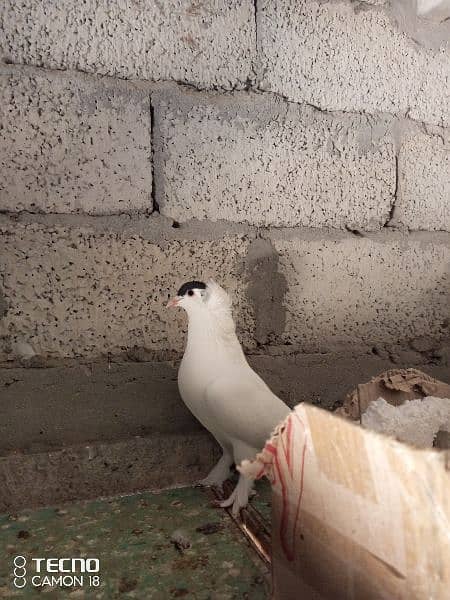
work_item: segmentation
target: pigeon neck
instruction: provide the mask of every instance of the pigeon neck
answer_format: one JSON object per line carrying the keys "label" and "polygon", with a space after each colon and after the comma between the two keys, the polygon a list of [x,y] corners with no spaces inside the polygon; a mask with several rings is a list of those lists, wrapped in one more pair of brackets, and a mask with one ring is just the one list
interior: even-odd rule
{"label": "pigeon neck", "polygon": [[236,335],[233,321],[231,316],[227,319],[218,319],[216,315],[212,315],[206,311],[202,313],[189,314],[188,331],[188,335],[186,351],[191,350],[198,351],[199,347],[206,352],[212,352],[218,349],[225,351],[229,350],[242,352],[241,347]]}

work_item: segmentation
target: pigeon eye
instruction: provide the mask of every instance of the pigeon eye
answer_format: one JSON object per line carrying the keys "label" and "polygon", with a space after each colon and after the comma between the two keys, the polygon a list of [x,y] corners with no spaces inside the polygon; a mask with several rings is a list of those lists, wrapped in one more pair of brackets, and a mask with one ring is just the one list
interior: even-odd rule
{"label": "pigeon eye", "polygon": [[188,293],[189,296],[193,296],[194,295],[194,291],[193,290],[189,290]]}

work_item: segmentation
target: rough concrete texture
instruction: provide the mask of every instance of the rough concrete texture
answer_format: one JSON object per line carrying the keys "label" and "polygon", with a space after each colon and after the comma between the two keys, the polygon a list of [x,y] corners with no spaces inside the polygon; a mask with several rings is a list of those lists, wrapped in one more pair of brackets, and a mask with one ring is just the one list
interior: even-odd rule
{"label": "rough concrete texture", "polygon": [[[2,216],[2,263],[0,272],[6,312],[0,322],[1,360],[22,359],[26,361],[57,357],[91,357],[129,352],[134,348],[148,357],[161,358],[179,356],[183,348],[186,319],[184,312],[167,310],[164,305],[184,281],[214,276],[230,293],[234,300],[238,334],[246,349],[252,349],[256,344],[292,344],[297,351],[322,352],[345,348],[402,345],[421,337],[439,343],[448,337],[450,240],[448,234],[404,234],[386,231],[367,237],[345,233],[327,233],[301,229],[267,231],[260,242],[251,229],[201,223],[171,228],[161,216],[136,219],[124,216],[112,218],[66,216],[55,217],[23,216],[17,219]],[[254,286],[255,276],[265,281],[265,286]]]}
{"label": "rough concrete texture", "polygon": [[274,91],[294,101],[307,102],[326,110],[338,110],[372,112],[382,111],[409,116],[414,119],[443,126],[450,125],[450,48],[448,44],[436,50],[421,46],[394,24],[390,15],[380,7],[365,7],[359,3],[343,1],[282,0],[276,3],[269,0],[261,0],[258,4],[257,19],[261,89]]}
{"label": "rough concrete texture", "polygon": [[0,119],[3,124],[0,157],[2,176],[0,184],[0,210],[65,213],[82,212],[97,214],[141,210],[152,212],[151,141],[150,94],[123,82],[85,76],[78,73],[65,74],[40,70],[7,66],[0,68]]}
{"label": "rough concrete texture", "polygon": [[0,35],[3,57],[11,62],[29,64],[55,69],[71,69],[132,79],[180,81],[207,88],[216,86],[227,89],[244,86],[248,78],[252,76],[252,64],[255,45],[254,3],[250,0],[216,0],[206,3],[193,2],[189,0],[172,0],[163,2],[142,0],[112,3],[107,0],[86,0],[81,7],[69,0],[53,3],[40,0],[6,1],[1,4],[0,13],[2,28]]}
{"label": "rough concrete texture", "polygon": [[284,298],[288,286],[285,278],[278,268],[279,257],[270,241],[266,239],[256,238],[249,246],[246,258],[246,266],[249,284],[247,290],[247,295],[253,307],[255,323],[254,338],[258,345],[266,345],[278,339],[284,331],[285,325],[285,311],[283,305]]}
{"label": "rough concrete texture", "polygon": [[109,443],[97,443],[56,449],[50,452],[32,453],[14,453],[0,457],[0,512],[27,506],[33,506],[109,495],[117,493],[129,493],[145,489],[157,489],[177,485],[190,485],[205,476],[219,456],[218,448],[212,438],[204,432],[186,435],[153,435],[149,437],[135,438]]}
{"label": "rough concrete texture", "polygon": [[180,221],[192,218],[213,220],[224,219],[258,225],[328,227],[374,230],[383,226],[388,218],[395,191],[395,160],[393,140],[384,121],[356,115],[326,115],[309,107],[290,104],[272,95],[260,95],[241,92],[229,96],[182,92],[171,86],[151,98],[155,106],[155,183],[157,200],[162,213]]}
{"label": "rough concrete texture", "polygon": [[418,233],[407,235],[391,232],[374,234],[370,237],[343,235],[314,235],[309,232],[282,231],[268,234],[279,256],[279,268],[288,283],[288,290],[284,300],[286,315],[286,326],[280,343],[290,344],[302,352],[321,352],[358,346],[362,351],[371,346],[407,345],[409,341],[422,336],[438,343],[450,337],[448,328],[450,285],[450,240],[448,234],[425,234]]}
{"label": "rough concrete texture", "polygon": [[0,336],[3,360],[15,353],[21,355],[23,347],[31,347],[30,353],[47,356],[88,356],[122,352],[135,347],[145,348],[159,358],[183,349],[186,318],[184,311],[166,309],[165,305],[185,281],[215,277],[230,291],[235,301],[235,315],[241,340],[247,347],[252,345],[253,316],[251,308],[245,300],[246,283],[242,265],[250,240],[242,233],[229,231],[219,235],[205,227],[199,236],[159,223],[164,219],[157,217],[131,219],[125,216],[114,219],[95,217],[45,217],[40,224],[34,219],[27,222],[25,217],[17,220],[4,217],[0,220],[1,265],[2,287],[8,306],[7,313],[0,322]]}
{"label": "rough concrete texture", "polygon": [[[275,393],[291,407],[301,402],[306,402],[331,410],[341,405],[346,394],[354,390],[358,384],[365,382],[384,371],[393,368],[406,368],[411,366],[410,356],[399,357],[394,351],[391,356],[381,350],[379,355],[376,347],[371,352],[356,351],[352,353],[304,354],[285,354],[286,348],[278,349],[279,355],[273,354],[275,347],[263,354],[249,357],[251,365],[263,378]],[[422,356],[416,367],[445,382],[450,382],[449,361],[434,359],[434,363],[428,362],[426,357]]]}
{"label": "rough concrete texture", "polygon": [[[23,506],[38,505],[115,493],[126,493],[141,489],[191,483],[201,478],[213,464],[218,455],[218,446],[187,411],[178,394],[176,383],[177,364],[147,362],[138,364],[122,363],[63,366],[44,369],[16,368],[0,369],[0,445],[0,511]],[[287,348],[278,348],[279,355],[272,354],[278,349],[272,348],[272,353],[250,356],[250,363],[276,393],[292,407],[303,400],[330,409],[341,404],[346,394],[362,382],[394,366],[410,366],[410,356],[403,362],[369,353],[306,355],[286,355]],[[424,364],[423,356],[419,368],[444,381],[450,381],[448,363]]]}
{"label": "rough concrete texture", "polygon": [[[177,380],[178,360],[174,363],[148,361],[144,363],[121,362],[69,365],[50,368],[0,368],[0,455],[20,450],[27,453],[37,453],[70,445],[119,441],[141,436],[199,433],[201,426],[185,406],[178,393]],[[371,354],[362,356],[342,355],[249,356],[251,364],[277,394],[292,406],[304,400],[329,408],[338,402],[360,382],[394,366],[388,358],[382,359]]]}
{"label": "rough concrete texture", "polygon": [[398,198],[395,205],[393,224],[403,225],[413,230],[441,230],[450,231],[450,130],[446,130],[443,134],[431,136],[425,133],[412,135],[403,141],[398,159],[399,179]]}
{"label": "rough concrete texture", "polygon": [[[0,456],[19,451],[31,454],[55,450],[62,447],[133,439],[137,436],[149,437],[153,435],[197,435],[202,429],[200,424],[190,413],[179,396],[177,384],[178,363],[148,361],[144,363],[121,362],[66,365],[41,369],[20,367],[0,369]],[[346,395],[358,385],[383,371],[399,366],[411,366],[411,357],[379,356],[371,352],[302,355],[285,353],[290,347],[272,349],[262,354],[248,356],[250,363],[276,394],[292,407],[303,400],[328,409],[340,404]],[[419,355],[418,367],[443,380],[449,380],[448,361],[437,359],[433,352],[435,364],[427,364],[427,354]]]}
{"label": "rough concrete texture", "polygon": [[50,368],[22,368],[0,369],[0,454],[21,450],[27,453],[35,453],[64,446],[95,442],[108,442],[142,436],[198,433],[201,428],[179,397],[177,383],[177,371],[174,365],[166,362],[148,362],[142,363],[124,362],[100,363],[61,366]]}

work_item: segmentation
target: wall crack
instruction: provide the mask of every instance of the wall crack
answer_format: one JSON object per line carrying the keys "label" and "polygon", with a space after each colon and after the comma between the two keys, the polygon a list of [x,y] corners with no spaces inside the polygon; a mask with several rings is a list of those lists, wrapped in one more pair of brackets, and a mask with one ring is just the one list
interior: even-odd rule
{"label": "wall crack", "polygon": [[151,150],[151,173],[152,183],[151,190],[152,212],[160,213],[159,204],[156,197],[156,188],[155,165],[155,112],[151,93],[149,97],[150,103],[150,128]]}

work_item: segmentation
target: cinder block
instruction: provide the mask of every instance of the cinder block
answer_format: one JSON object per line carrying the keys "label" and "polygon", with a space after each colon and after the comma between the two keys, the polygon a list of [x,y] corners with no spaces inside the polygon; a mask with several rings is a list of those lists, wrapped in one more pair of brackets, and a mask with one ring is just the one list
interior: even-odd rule
{"label": "cinder block", "polygon": [[406,347],[412,339],[423,336],[438,343],[449,336],[448,328],[450,283],[449,271],[450,257],[450,236],[446,234],[413,233],[409,235],[382,232],[369,237],[351,236],[344,234],[329,236],[281,231],[270,234],[270,238],[279,256],[279,270],[286,280],[287,292],[284,301],[286,313],[286,327],[280,343],[290,344],[304,352],[320,352],[358,347],[362,353],[376,346],[383,348],[395,345]]}
{"label": "cinder block", "polygon": [[383,226],[388,218],[395,191],[395,162],[394,145],[384,121],[356,115],[327,115],[309,107],[290,104],[270,94],[265,96],[240,92],[227,96],[178,91],[170,88],[154,96],[152,101],[155,105],[155,185],[158,203],[163,214],[179,221],[185,221],[191,218],[241,222],[262,226],[292,226],[325,227],[376,230]]}
{"label": "cinder block", "polygon": [[[192,486],[206,475],[220,455],[216,441],[205,432],[164,435],[154,433],[150,436],[124,438],[106,442],[95,440],[88,444],[58,447],[42,452],[12,452],[0,456],[0,477],[4,484],[0,489],[0,512],[13,513],[22,508],[52,505],[119,494],[129,494],[147,489],[161,489],[172,487]],[[121,402],[125,403],[127,399],[123,397]]]}
{"label": "cinder block", "polygon": [[228,89],[244,86],[249,78],[253,78],[253,62],[256,43],[256,33],[253,0],[216,0],[212,2],[193,2],[189,0],[172,0],[158,1],[140,0],[113,2],[106,0],[87,0],[80,4],[67,0],[48,2],[44,0],[6,0],[1,3],[0,14],[2,55],[14,63],[29,64],[54,69],[76,69],[91,73],[115,76],[127,79],[180,81],[205,88],[218,87]]}
{"label": "cinder block", "polygon": [[0,210],[15,211],[103,214],[138,210],[151,212],[151,122],[149,94],[126,83],[90,77],[77,73],[65,74],[18,67],[2,67],[0,71],[0,119],[3,125],[0,158],[2,177],[0,183]]}
{"label": "cinder block", "polygon": [[3,219],[0,233],[1,251],[0,280],[7,307],[6,313],[0,321],[0,340],[4,360],[27,343],[38,356],[61,357],[97,356],[122,353],[134,347],[145,348],[156,358],[172,357],[183,350],[187,320],[184,311],[166,309],[166,304],[184,282],[214,276],[231,292],[235,301],[234,313],[238,324],[239,336],[247,347],[252,344],[253,317],[251,308],[245,300],[246,281],[241,269],[249,240],[243,233],[192,235],[154,225],[155,217],[150,217],[145,224],[142,218],[133,221],[123,216],[114,220],[98,217],[71,219],[46,217],[39,223]]}
{"label": "cinder block", "polygon": [[448,131],[441,136],[422,134],[409,135],[404,141],[399,152],[399,196],[394,213],[394,223],[400,224],[412,230],[441,230],[450,231],[450,136]]}
{"label": "cinder block", "polygon": [[359,4],[348,1],[281,0],[277,2],[262,0],[258,4],[258,35],[260,55],[261,88],[279,93],[293,101],[310,103],[326,110],[362,111],[372,113],[382,111],[401,115],[408,114],[411,118],[443,126],[450,125],[450,49],[448,44],[436,49],[423,47],[398,28],[388,13],[379,7],[366,7],[362,10]]}
{"label": "cinder block", "polygon": [[60,360],[58,365],[51,368],[0,368],[0,392],[2,399],[0,406],[0,457],[20,449],[33,453],[64,446],[85,444],[94,440],[110,442],[114,440],[131,439],[137,436],[185,434],[201,430],[201,426],[180,399],[177,384],[177,370],[174,364],[163,362],[93,362],[88,365],[74,361],[69,365],[62,365]]}

